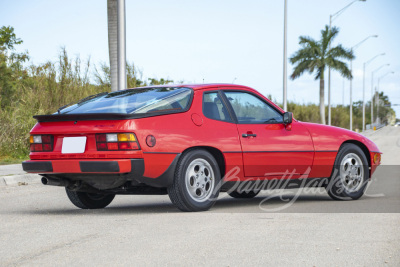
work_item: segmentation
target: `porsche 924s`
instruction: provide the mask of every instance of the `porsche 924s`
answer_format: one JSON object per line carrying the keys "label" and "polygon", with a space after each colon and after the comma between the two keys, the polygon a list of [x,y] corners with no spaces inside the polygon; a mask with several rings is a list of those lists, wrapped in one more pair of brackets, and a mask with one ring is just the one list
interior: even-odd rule
{"label": "porsche 924s", "polygon": [[64,186],[68,197],[75,206],[84,209],[104,208],[111,203],[116,194],[168,194],[173,204],[183,211],[197,211],[208,210],[215,203],[220,191],[228,191],[229,195],[236,198],[254,198],[263,188],[253,186],[244,190],[239,186],[246,182],[260,185],[260,181],[282,180],[299,181],[318,179],[326,179],[322,184],[333,199],[358,199],[363,195],[368,182],[381,160],[381,153],[374,143],[362,135],[345,129],[295,120],[290,112],[286,112],[254,89],[243,86],[228,84],[196,84],[192,85],[168,85],[136,88],[94,95],[73,104],[62,107],[52,115],[34,115],[37,123],[30,132],[30,160],[23,162],[23,169],[27,172],[40,174],[44,185]]}

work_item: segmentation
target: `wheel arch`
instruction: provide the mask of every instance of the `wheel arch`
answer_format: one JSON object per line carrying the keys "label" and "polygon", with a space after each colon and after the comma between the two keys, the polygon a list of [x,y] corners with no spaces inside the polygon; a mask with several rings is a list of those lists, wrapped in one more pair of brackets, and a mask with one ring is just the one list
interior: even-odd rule
{"label": "wheel arch", "polygon": [[369,177],[371,177],[371,157],[370,152],[366,145],[359,141],[355,140],[347,140],[341,144],[341,148],[344,144],[349,144],[347,143],[353,144],[359,147],[364,153],[367,159],[369,172]]}
{"label": "wheel arch", "polygon": [[214,147],[208,146],[194,146],[186,149],[182,152],[182,154],[188,151],[197,149],[201,149],[205,150],[211,154],[215,159],[217,162],[219,169],[220,170],[221,178],[224,177],[226,169],[226,163],[225,158],[221,150],[218,149]]}

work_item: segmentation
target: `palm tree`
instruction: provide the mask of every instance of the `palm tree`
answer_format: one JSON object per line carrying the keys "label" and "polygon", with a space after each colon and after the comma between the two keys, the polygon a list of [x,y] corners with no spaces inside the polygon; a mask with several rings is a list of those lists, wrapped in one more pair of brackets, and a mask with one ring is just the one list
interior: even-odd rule
{"label": "palm tree", "polygon": [[107,0],[107,6],[108,28],[108,35],[109,53],[110,67],[110,71],[111,91],[118,91],[118,63],[117,40],[117,33],[118,29],[117,14],[117,0]]}
{"label": "palm tree", "polygon": [[329,67],[339,72],[344,77],[350,79],[352,78],[352,74],[347,65],[347,64],[339,59],[345,59],[349,60],[354,58],[352,50],[344,48],[340,45],[338,45],[329,49],[329,45],[337,35],[339,31],[338,27],[333,27],[330,31],[328,26],[325,26],[325,29],[321,31],[321,40],[316,41],[310,37],[302,36],[299,37],[299,43],[302,47],[290,57],[290,62],[295,65],[294,70],[290,77],[293,80],[301,76],[307,70],[311,75],[315,70],[315,80],[320,79],[320,111],[321,123],[325,125],[324,84],[324,72],[327,67]]}

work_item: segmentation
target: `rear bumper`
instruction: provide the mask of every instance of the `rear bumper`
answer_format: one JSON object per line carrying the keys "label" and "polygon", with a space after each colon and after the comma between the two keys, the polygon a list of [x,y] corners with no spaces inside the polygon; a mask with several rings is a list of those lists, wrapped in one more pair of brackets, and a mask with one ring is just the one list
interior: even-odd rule
{"label": "rear bumper", "polygon": [[96,173],[110,173],[117,174],[130,173],[134,172],[137,174],[143,175],[144,171],[144,163],[143,159],[117,159],[115,160],[47,160],[34,160],[24,161],[22,164],[23,170],[29,173],[61,173],[65,174]]}
{"label": "rear bumper", "polygon": [[107,177],[107,179],[112,180],[123,178],[129,181],[154,187],[163,188],[167,187],[172,184],[176,166],[181,154],[177,154],[172,162],[164,172],[157,177],[152,178],[144,176],[145,168],[144,159],[130,159],[96,160],[80,160],[76,159],[66,160],[34,160],[24,161],[22,164],[23,170],[29,173],[38,173],[45,176],[50,174],[68,179],[77,180],[83,180],[94,177]]}

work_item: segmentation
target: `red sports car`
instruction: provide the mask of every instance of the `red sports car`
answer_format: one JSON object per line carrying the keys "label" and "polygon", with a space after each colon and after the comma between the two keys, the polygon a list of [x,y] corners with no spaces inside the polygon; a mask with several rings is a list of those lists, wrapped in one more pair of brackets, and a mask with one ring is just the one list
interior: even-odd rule
{"label": "red sports car", "polygon": [[42,183],[47,185],[64,186],[69,198],[76,207],[87,209],[103,208],[111,203],[116,194],[168,194],[171,200],[181,211],[206,211],[215,203],[220,191],[228,192],[230,196],[237,198],[254,198],[262,189],[283,188],[298,186],[324,186],[332,199],[357,199],[362,196],[370,178],[380,163],[381,153],[374,143],[362,135],[340,128],[298,121],[292,118],[292,113],[285,111],[255,90],[248,87],[228,84],[197,84],[193,85],[171,85],[144,87],[94,95],[73,104],[62,107],[55,114],[33,116],[38,122],[30,132],[30,160],[22,163],[24,171],[32,173],[39,173],[42,177]]}

